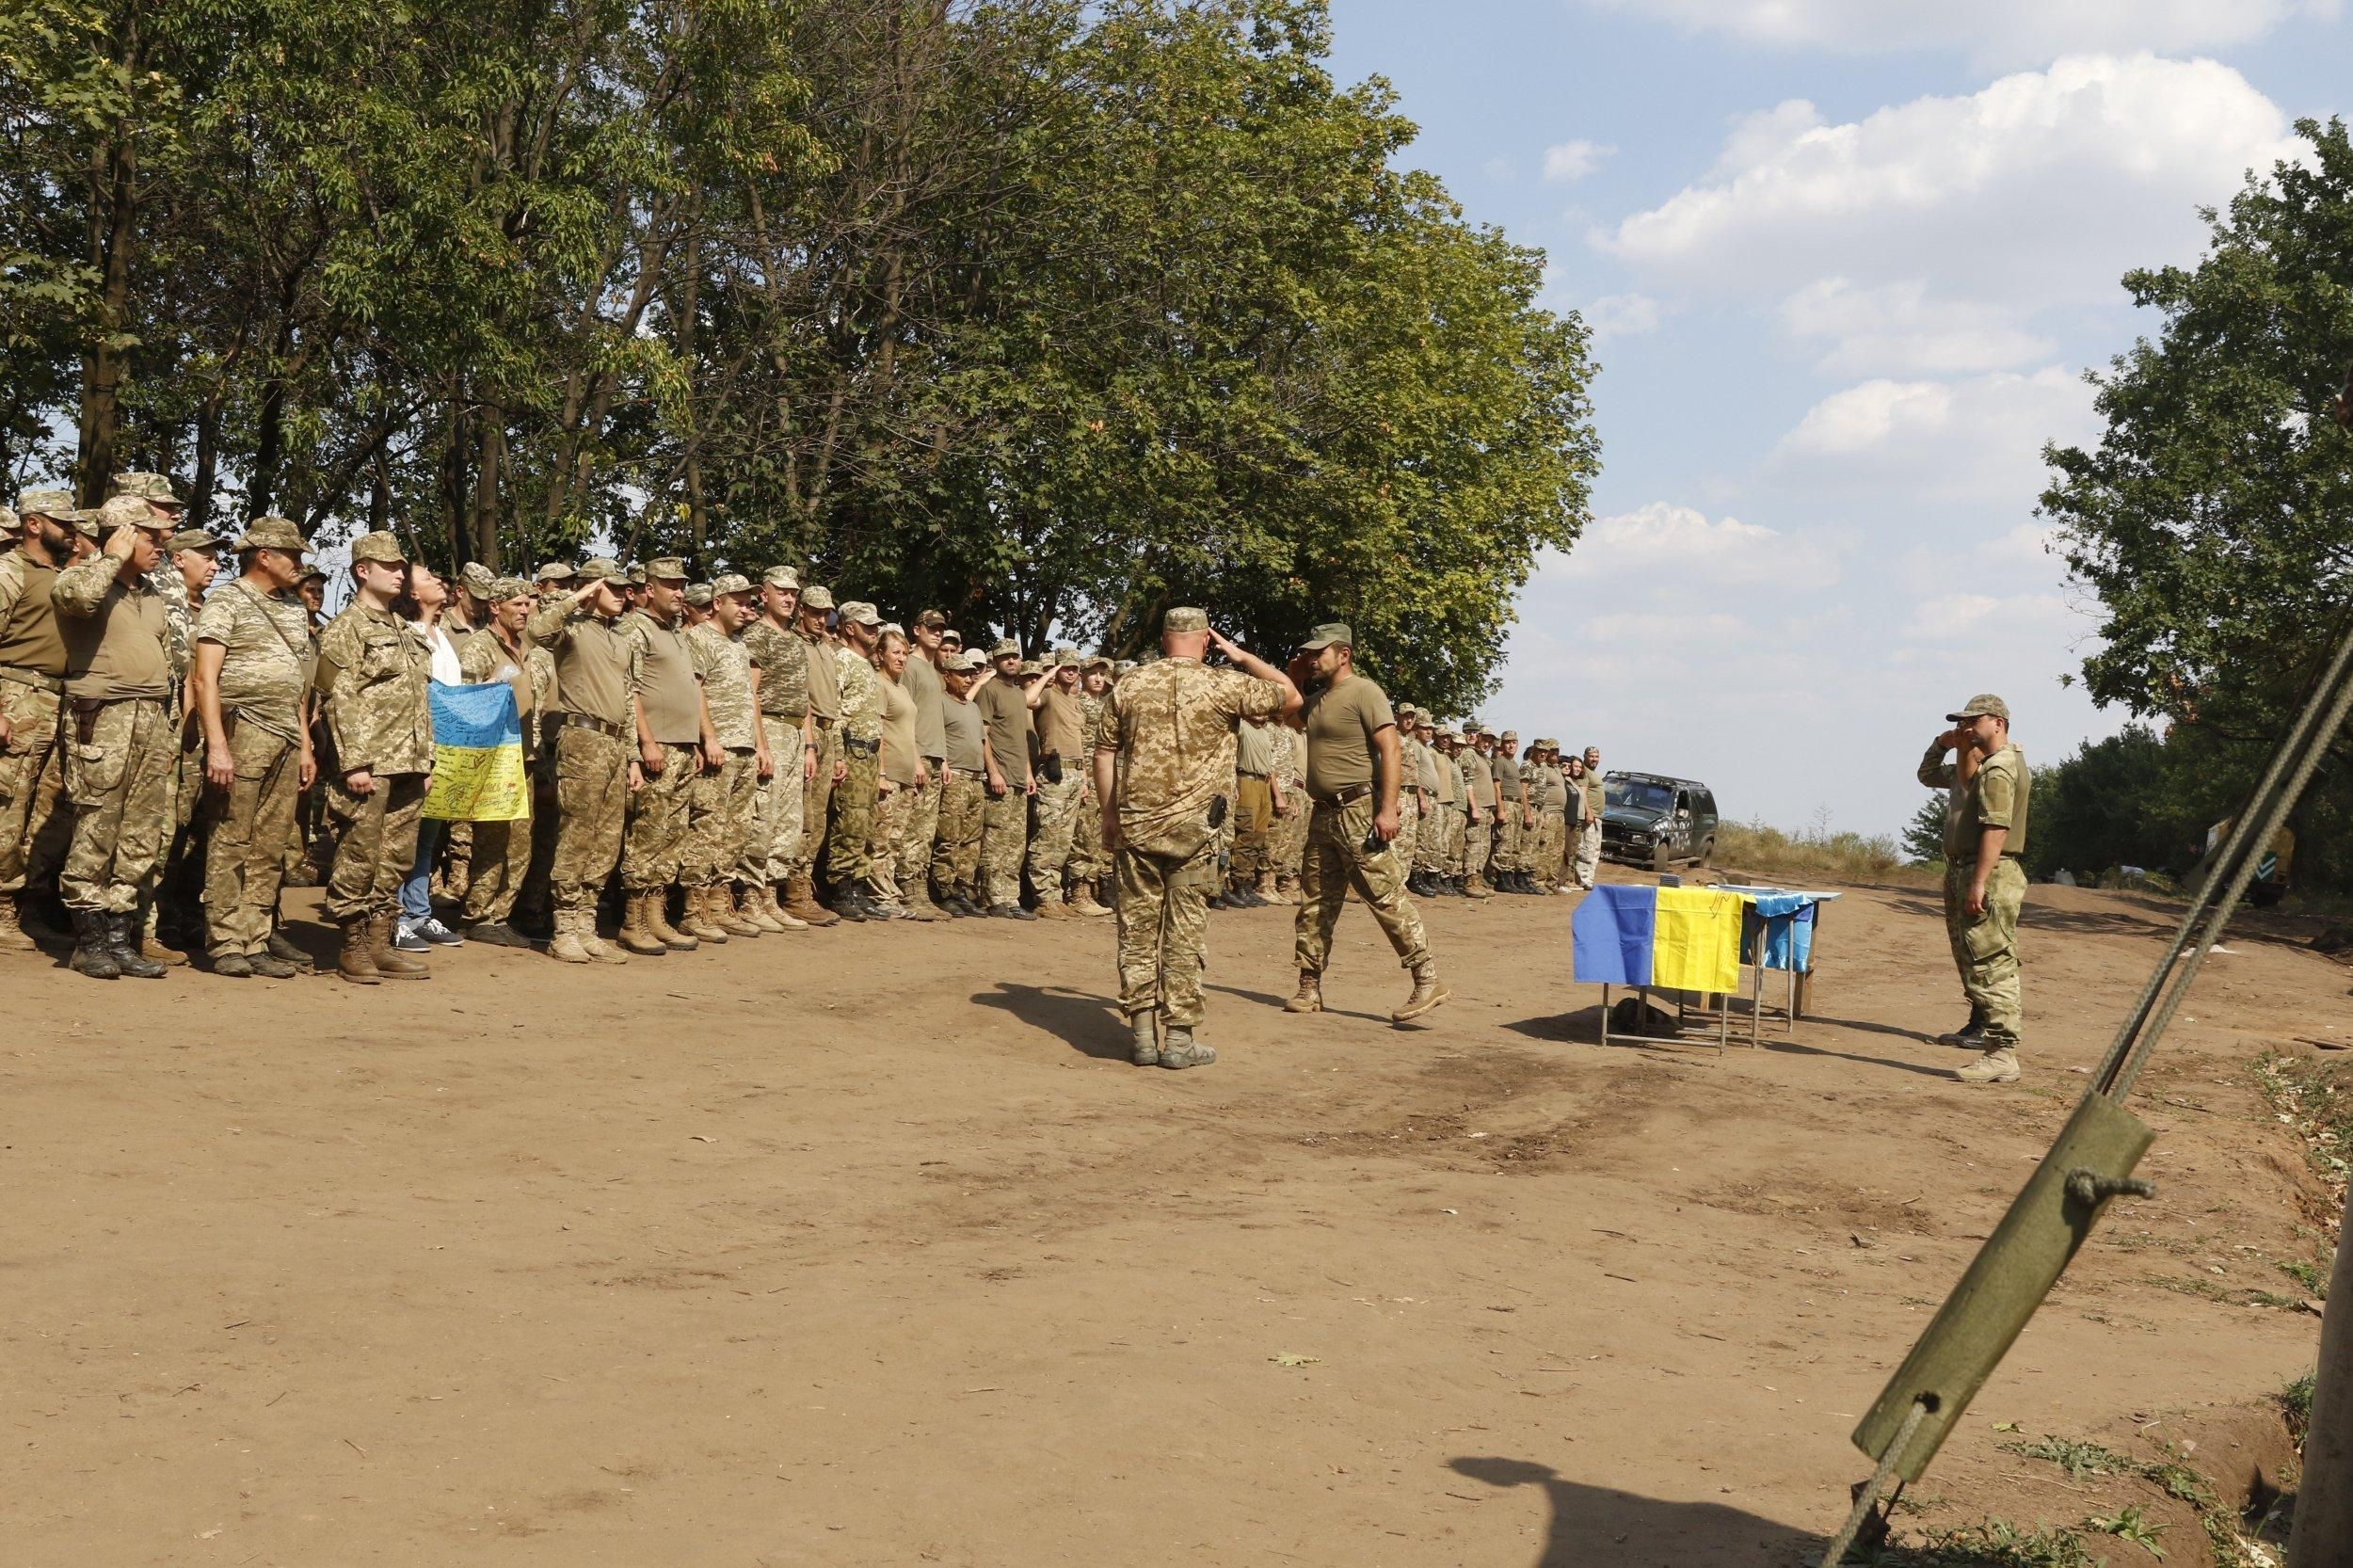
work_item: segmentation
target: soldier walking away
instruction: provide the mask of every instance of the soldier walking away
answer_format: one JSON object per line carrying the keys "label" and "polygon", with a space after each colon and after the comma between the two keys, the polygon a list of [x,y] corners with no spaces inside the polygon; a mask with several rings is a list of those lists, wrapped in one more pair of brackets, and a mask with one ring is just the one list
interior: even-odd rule
{"label": "soldier walking away", "polygon": [[[1140,1065],[1185,1068],[1215,1061],[1215,1051],[1193,1036],[1205,1017],[1200,979],[1206,966],[1207,898],[1218,884],[1218,832],[1231,809],[1237,728],[1249,717],[1289,719],[1300,710],[1301,696],[1290,677],[1210,630],[1205,610],[1179,606],[1165,613],[1160,658],[1121,678],[1109,693],[1093,762],[1104,841],[1113,855],[1118,891],[1115,908],[1122,1005],[1131,1026],[1131,1060]],[[1201,660],[1212,642],[1238,668],[1210,669]]]}
{"label": "soldier walking away", "polygon": [[1419,917],[1404,886],[1410,869],[1396,850],[1402,760],[1394,714],[1381,687],[1353,670],[1353,630],[1341,623],[1319,626],[1293,662],[1294,676],[1311,676],[1316,684],[1295,721],[1307,739],[1306,792],[1313,805],[1303,872],[1303,901],[1296,921],[1295,958],[1300,982],[1285,1011],[1308,1014],[1323,1010],[1321,987],[1337,920],[1352,886],[1372,914],[1414,981],[1408,997],[1390,1016],[1401,1023],[1427,1014],[1451,996],[1437,972]]}
{"label": "soldier walking away", "polygon": [[18,496],[21,536],[15,547],[0,554],[0,951],[32,951],[36,944],[20,922],[20,903],[30,901],[26,885],[30,849],[56,806],[60,760],[57,744],[68,654],[51,596],[58,574],[93,525],[79,520],[71,491],[39,488]]}
{"label": "soldier walking away", "polygon": [[406,558],[397,537],[387,531],[361,534],[350,547],[356,598],[322,632],[314,684],[335,760],[328,789],[328,809],[342,826],[323,909],[344,932],[337,972],[353,984],[428,977],[424,959],[394,948],[392,940],[400,887],[414,863],[421,813],[434,758],[428,691],[431,650],[424,638],[391,608],[406,585]]}
{"label": "soldier walking away", "polygon": [[2016,1054],[2023,1020],[2016,930],[2026,881],[2021,861],[2026,842],[2030,776],[2023,754],[2009,738],[2009,710],[1999,696],[1981,693],[1946,719],[1958,728],[1938,740],[1939,757],[1946,738],[1976,751],[1980,759],[1946,834],[1947,907],[1953,910],[1952,944],[1963,986],[1983,1027],[1979,1059],[1956,1071],[1959,1080],[1975,1085],[2016,1081],[2022,1074]]}

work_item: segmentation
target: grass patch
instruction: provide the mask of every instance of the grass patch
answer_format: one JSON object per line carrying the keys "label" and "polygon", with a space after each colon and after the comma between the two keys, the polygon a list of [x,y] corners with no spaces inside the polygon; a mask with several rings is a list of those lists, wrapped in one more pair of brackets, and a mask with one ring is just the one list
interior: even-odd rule
{"label": "grass patch", "polygon": [[[2217,1568],[2256,1568],[2274,1560],[2249,1544],[2234,1508],[2224,1503],[2204,1476],[2169,1449],[2164,1461],[2137,1461],[2096,1443],[2047,1435],[2040,1439],[2002,1444],[2002,1450],[2054,1464],[2073,1480],[2097,1476],[2115,1476],[2146,1481],[2193,1509]],[[2105,1516],[2088,1517],[2081,1528],[2136,1542],[2156,1558],[2164,1555],[2155,1538],[2163,1528],[2147,1519],[2138,1505],[2122,1505]],[[2297,1385],[2292,1384],[2281,1399],[2289,1407],[2291,1427]],[[2308,1377],[2302,1393],[2308,1418],[2310,1393]]]}
{"label": "grass patch", "polygon": [[2334,1252],[2332,1248],[2324,1257],[2313,1260],[2292,1260],[2280,1262],[2277,1267],[2304,1288],[2305,1292],[2315,1299],[2326,1301],[2329,1277],[2334,1268]]}
{"label": "grass patch", "polygon": [[2316,1374],[2309,1372],[2286,1384],[2279,1396],[2284,1419],[2299,1451],[2309,1432]]}
{"label": "grass patch", "polygon": [[1941,881],[1940,870],[1908,863],[1900,847],[1893,837],[1831,830],[1825,822],[1792,834],[1758,822],[1742,824],[1726,821],[1719,824],[1713,862],[1746,872],[1796,881],[1859,883],[1897,883],[1926,888]]}
{"label": "grass patch", "polygon": [[1889,1544],[1860,1556],[1850,1555],[1846,1561],[1860,1568],[2105,1568],[2105,1559],[2093,1553],[2078,1531],[2065,1528],[2039,1527],[2028,1529],[2000,1519],[1990,1518],[1975,1525],[1929,1531],[1918,1544]]}
{"label": "grass patch", "polygon": [[2331,1208],[2342,1210],[2353,1150],[2353,1067],[2342,1063],[2269,1054],[2254,1064],[2255,1081],[2275,1116],[2296,1132],[2311,1169],[2328,1185]]}
{"label": "grass patch", "polygon": [[2162,1560],[2165,1555],[2160,1540],[2166,1527],[2148,1519],[2139,1505],[2124,1505],[2110,1514],[2089,1516],[2083,1522],[2082,1528],[2131,1542],[2141,1547],[2153,1558]]}

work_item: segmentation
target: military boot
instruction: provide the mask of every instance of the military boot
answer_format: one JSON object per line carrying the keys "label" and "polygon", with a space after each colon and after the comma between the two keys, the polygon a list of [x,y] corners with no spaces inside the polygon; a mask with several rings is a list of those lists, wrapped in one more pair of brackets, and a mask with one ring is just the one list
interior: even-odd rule
{"label": "military boot", "polygon": [[810,874],[805,871],[793,872],[788,881],[784,906],[789,913],[808,926],[826,927],[839,923],[840,918],[817,901]]}
{"label": "military boot", "polygon": [[677,928],[668,920],[666,912],[667,897],[666,890],[652,890],[646,894],[643,923],[646,930],[668,950],[674,952],[693,952],[700,945],[696,937]]}
{"label": "military boot", "polygon": [[1284,1004],[1284,1012],[1296,1014],[1310,1014],[1324,1011],[1324,1005],[1320,987],[1320,976],[1314,971],[1303,969],[1299,971],[1298,986],[1294,996]]}
{"label": "military boot", "polygon": [[927,888],[920,880],[912,881],[903,889],[904,903],[904,918],[920,921],[934,922],[949,919],[948,915],[931,898]]}
{"label": "military boot", "polygon": [[592,962],[617,965],[628,963],[628,954],[616,944],[604,941],[599,934],[596,912],[590,910],[582,913],[578,929],[581,945]]}
{"label": "military boot", "polygon": [[1280,897],[1277,902],[1295,906],[1304,902],[1304,893],[1295,877],[1288,874],[1277,874],[1274,885]]}
{"label": "military boot", "polygon": [[668,945],[645,923],[648,906],[657,895],[635,891],[627,897],[624,921],[616,936],[617,944],[626,952],[641,955],[664,955],[669,952]]}
{"label": "military boot", "polygon": [[246,955],[244,961],[250,972],[259,977],[273,979],[292,979],[307,972],[306,967],[299,967],[278,958],[265,951]]}
{"label": "military boot", "polygon": [[1957,1070],[1954,1075],[1958,1080],[1972,1085],[2014,1082],[2022,1077],[2014,1047],[2008,1045],[1982,1051],[1977,1060]]}
{"label": "military boot", "polygon": [[1039,919],[1050,920],[1065,920],[1074,918],[1068,906],[1059,899],[1041,897],[1035,911]]}
{"label": "military boot", "polygon": [[158,929],[158,911],[152,900],[139,904],[134,922],[139,937],[135,947],[140,957],[150,963],[168,968],[184,967],[189,961],[187,952],[165,938]]}
{"label": "military boot", "polygon": [[19,920],[16,894],[0,894],[0,951],[30,952],[37,951],[37,943],[23,929]]}
{"label": "military boot", "polygon": [[1069,906],[1073,913],[1085,918],[1100,918],[1112,916],[1114,912],[1098,902],[1096,895],[1096,884],[1092,881],[1077,883]]}
{"label": "military boot", "polygon": [[[731,888],[738,919],[762,934],[780,934],[787,928],[772,918],[768,910],[765,885],[756,887],[747,885]],[[722,888],[729,888],[729,884],[722,884]]]}
{"label": "military boot", "polygon": [[1171,1024],[1165,1031],[1159,1050],[1159,1065],[1172,1070],[1213,1064],[1217,1055],[1211,1047],[1194,1042],[1191,1027]]}
{"label": "military boot", "polygon": [[77,937],[69,967],[87,977],[109,980],[120,978],[122,972],[112,950],[104,912],[75,909],[72,913]]}
{"label": "military boot", "polygon": [[1263,904],[1276,906],[1294,906],[1298,902],[1297,898],[1288,893],[1280,888],[1273,872],[1268,871],[1259,872],[1255,892]]}
{"label": "military boot", "polygon": [[1135,1064],[1146,1066],[1159,1064],[1160,1058],[1156,1030],[1157,1013],[1155,1009],[1145,1008],[1130,1015],[1131,1037],[1131,1060]]}
{"label": "military boot", "polygon": [[762,911],[779,931],[806,930],[808,923],[783,907],[779,900],[776,888],[771,884],[762,884],[760,889]]}
{"label": "military boot", "polygon": [[763,928],[736,908],[734,890],[730,883],[721,881],[704,889],[704,904],[711,920],[732,936],[756,938],[763,934]]}
{"label": "military boot", "polygon": [[558,909],[552,915],[553,936],[546,950],[552,958],[570,964],[586,964],[593,961],[579,936],[579,926],[584,916],[580,912]]}
{"label": "military boot", "polygon": [[1393,1022],[1404,1022],[1427,1014],[1451,997],[1450,989],[1439,979],[1433,960],[1425,959],[1412,968],[1413,987],[1408,998],[1391,1015]]}
{"label": "military boot", "polygon": [[730,931],[718,923],[710,906],[709,894],[715,889],[686,888],[683,892],[679,928],[686,935],[713,945],[724,945],[729,938]]}
{"label": "military boot", "polygon": [[109,935],[109,951],[122,975],[137,978],[162,978],[167,971],[167,965],[144,957],[139,916],[135,910],[107,915],[105,928]]}
{"label": "military boot", "polygon": [[342,979],[355,984],[376,984],[381,977],[373,962],[371,922],[361,918],[352,918],[342,922],[343,936],[336,971]]}
{"label": "military boot", "polygon": [[1962,1028],[1935,1036],[1935,1043],[1980,1050],[1984,1049],[1985,1027],[1980,1013],[1974,1005],[1969,1019]]}
{"label": "military boot", "polygon": [[367,920],[370,941],[369,955],[378,974],[385,979],[424,979],[429,977],[429,968],[421,958],[398,949],[393,942],[393,916],[379,913]]}
{"label": "military boot", "polygon": [[1464,879],[1461,886],[1464,896],[1477,900],[1485,900],[1494,896],[1493,891],[1481,875],[1470,875]]}

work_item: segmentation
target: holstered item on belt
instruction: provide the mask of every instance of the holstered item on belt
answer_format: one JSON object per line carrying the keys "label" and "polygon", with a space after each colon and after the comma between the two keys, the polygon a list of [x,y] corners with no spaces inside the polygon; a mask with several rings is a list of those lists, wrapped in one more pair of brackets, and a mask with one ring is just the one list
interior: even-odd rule
{"label": "holstered item on belt", "polygon": [[1062,782],[1064,775],[1062,759],[1058,753],[1048,753],[1042,758],[1038,772],[1046,782],[1057,785]]}
{"label": "holstered item on belt", "polygon": [[1332,808],[1337,808],[1368,797],[1373,793],[1373,786],[1367,784],[1350,788],[1332,797],[1312,796],[1316,805]]}
{"label": "holstered item on belt", "polygon": [[862,756],[878,754],[881,744],[879,740],[863,740],[854,737],[845,737],[843,743],[845,750],[850,754]]}
{"label": "holstered item on belt", "polygon": [[568,712],[563,715],[563,723],[568,726],[582,728],[618,740],[628,739],[625,730],[620,725],[575,712]]}
{"label": "holstered item on belt", "polygon": [[88,744],[93,741],[96,717],[108,703],[104,699],[84,697],[69,698],[69,706],[73,717],[74,732],[77,744]]}

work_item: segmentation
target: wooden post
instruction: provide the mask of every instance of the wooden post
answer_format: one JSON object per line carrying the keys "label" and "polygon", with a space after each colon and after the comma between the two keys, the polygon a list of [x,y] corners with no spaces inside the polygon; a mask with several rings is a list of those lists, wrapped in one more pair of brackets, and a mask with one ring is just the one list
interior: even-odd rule
{"label": "wooden post", "polygon": [[[2323,1324],[2310,1429],[2305,1445],[2287,1568],[2353,1568],[2353,1224],[2341,1234]],[[2353,1192],[2348,1193],[2347,1221],[2353,1223]]]}

